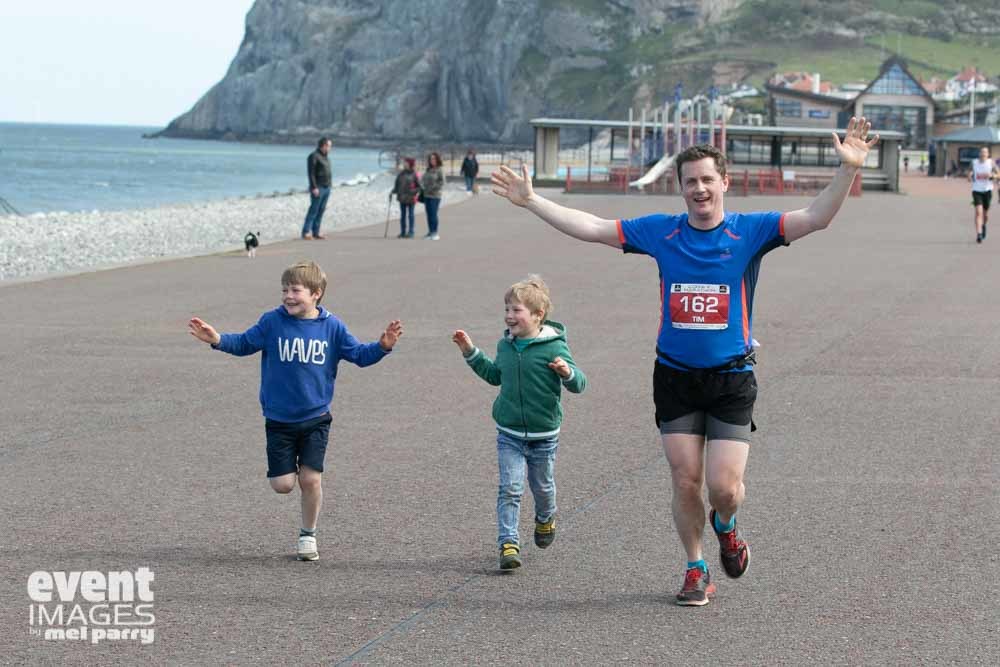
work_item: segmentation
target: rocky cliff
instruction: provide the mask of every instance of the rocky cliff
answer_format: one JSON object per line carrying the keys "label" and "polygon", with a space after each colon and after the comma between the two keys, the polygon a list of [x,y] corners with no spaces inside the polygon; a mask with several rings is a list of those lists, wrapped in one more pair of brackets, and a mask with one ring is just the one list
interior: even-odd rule
{"label": "rocky cliff", "polygon": [[[949,42],[960,34],[998,33],[1000,11],[988,3],[959,0],[845,0],[831,3],[824,0],[420,0],[257,0],[247,16],[244,39],[224,79],[162,133],[167,136],[312,142],[320,132],[347,142],[426,140],[526,143],[532,139],[527,119],[548,114],[571,117],[621,116],[630,105],[659,104],[679,81],[689,93],[765,73],[796,48],[840,48],[847,58],[871,45],[871,37],[891,30]],[[865,65],[877,72],[875,55],[865,55]]]}
{"label": "rocky cliff", "polygon": [[[429,0],[258,0],[247,15],[245,37],[224,79],[164,131],[165,136],[248,139],[314,138],[321,131],[345,140],[432,138],[500,142],[527,142],[532,137],[524,119],[543,114],[584,115],[608,111],[610,99],[573,95],[576,82],[609,65],[607,54],[621,48],[620,40],[651,32],[660,33],[669,25],[704,26],[743,0]],[[568,73],[569,86],[552,84]],[[629,89],[633,82],[622,80],[619,84]]]}

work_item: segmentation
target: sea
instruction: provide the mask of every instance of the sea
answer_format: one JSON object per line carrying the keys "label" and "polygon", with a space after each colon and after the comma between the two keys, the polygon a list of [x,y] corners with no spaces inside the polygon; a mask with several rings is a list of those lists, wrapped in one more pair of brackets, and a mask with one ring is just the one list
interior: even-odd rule
{"label": "sea", "polygon": [[[0,123],[0,197],[22,215],[62,212],[126,210],[245,196],[267,195],[307,190],[306,159],[315,146],[296,146],[142,137],[162,129],[157,127]],[[393,167],[391,153],[373,149],[333,146],[330,157],[334,184],[372,177]],[[0,201],[0,216],[5,212]]]}

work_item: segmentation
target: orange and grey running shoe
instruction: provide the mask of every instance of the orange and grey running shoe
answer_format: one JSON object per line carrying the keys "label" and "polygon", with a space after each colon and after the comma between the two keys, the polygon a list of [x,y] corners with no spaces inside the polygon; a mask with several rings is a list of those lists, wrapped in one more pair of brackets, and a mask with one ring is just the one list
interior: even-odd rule
{"label": "orange and grey running shoe", "polygon": [[683,606],[703,606],[708,604],[709,600],[716,592],[716,586],[711,583],[710,574],[699,567],[693,567],[686,571],[684,583],[682,589],[676,596],[676,604]]}

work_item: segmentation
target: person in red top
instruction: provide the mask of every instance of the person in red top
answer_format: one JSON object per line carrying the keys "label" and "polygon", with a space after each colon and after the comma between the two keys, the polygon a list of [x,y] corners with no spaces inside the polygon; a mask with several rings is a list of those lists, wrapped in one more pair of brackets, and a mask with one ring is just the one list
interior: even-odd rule
{"label": "person in red top", "polygon": [[[702,555],[702,540],[707,514],[720,543],[721,562],[728,577],[742,577],[750,562],[750,549],[736,528],[736,513],[745,496],[743,478],[750,447],[751,417],[757,389],[751,368],[750,325],[752,290],[742,288],[754,282],[760,256],[777,245],[786,244],[827,227],[840,208],[878,135],[869,139],[870,123],[851,117],[843,141],[833,132],[833,145],[842,162],[830,185],[805,208],[780,214],[726,214],[723,202],[729,186],[725,156],[713,146],[695,146],[679,154],[675,162],[688,213],[678,216],[652,216],[624,222],[557,205],[534,192],[526,165],[520,175],[505,166],[492,174],[493,192],[526,209],[558,230],[574,238],[653,256],[662,277],[661,332],[669,327],[670,335],[661,335],[654,372],[655,415],[672,475],[674,523],[687,557],[687,567],[678,605],[704,606],[716,589]],[[710,512],[706,513],[703,487],[708,486]]]}

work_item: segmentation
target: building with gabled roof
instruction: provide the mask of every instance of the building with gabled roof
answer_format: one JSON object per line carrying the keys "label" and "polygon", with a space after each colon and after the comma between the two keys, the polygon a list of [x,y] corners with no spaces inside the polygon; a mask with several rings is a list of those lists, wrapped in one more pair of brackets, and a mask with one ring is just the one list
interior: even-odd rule
{"label": "building with gabled roof", "polygon": [[935,118],[935,104],[933,99],[917,78],[912,75],[901,58],[891,57],[882,64],[879,75],[854,99],[852,113],[856,116],[865,116],[878,131],[889,130],[902,132],[908,136],[903,144],[903,148],[923,148],[927,146]]}
{"label": "building with gabled roof", "polygon": [[877,131],[901,131],[906,137],[903,148],[923,148],[927,146],[935,118],[935,102],[917,78],[912,75],[901,58],[891,57],[882,63],[879,74],[852,99],[795,90],[787,87],[767,85],[772,124],[778,126],[827,127],[831,129],[845,126],[850,116],[865,116]]}

